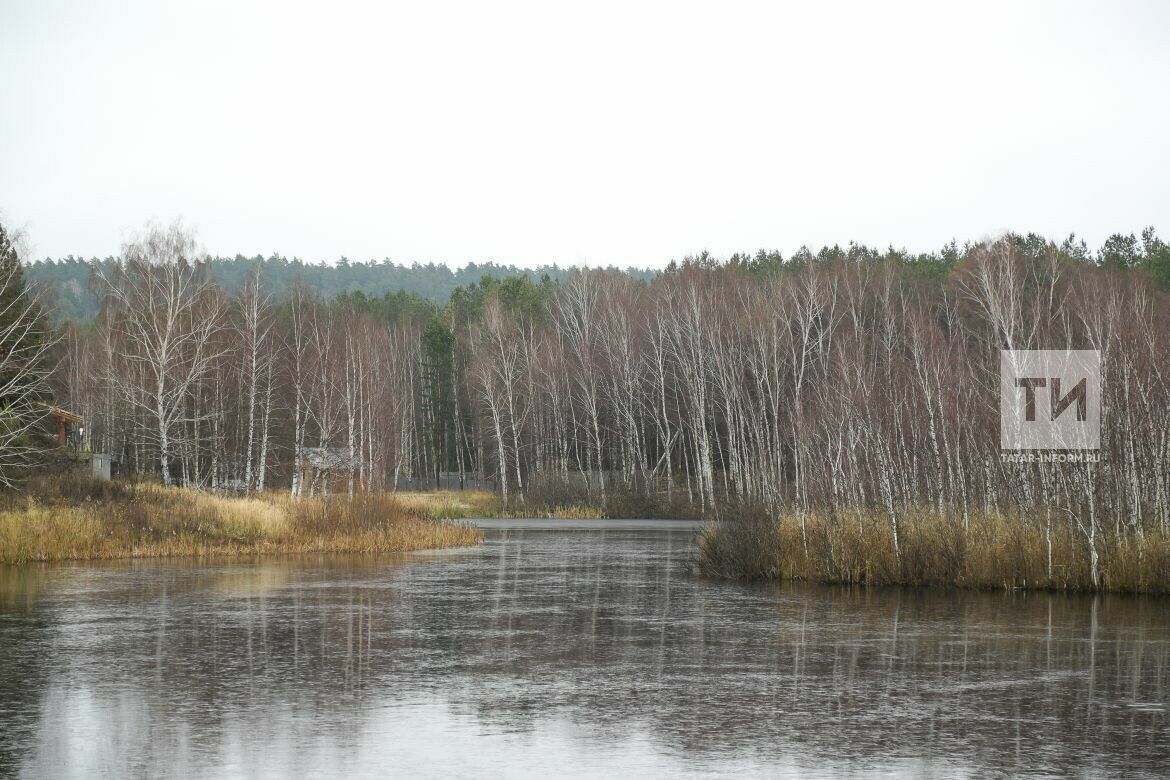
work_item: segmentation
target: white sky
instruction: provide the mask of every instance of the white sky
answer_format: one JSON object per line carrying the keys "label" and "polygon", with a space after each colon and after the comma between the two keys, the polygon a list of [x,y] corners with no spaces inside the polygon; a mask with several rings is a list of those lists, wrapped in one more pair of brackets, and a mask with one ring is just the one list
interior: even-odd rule
{"label": "white sky", "polygon": [[765,3],[414,3],[345,8],[336,3],[184,5],[0,0],[0,212],[8,225],[26,229],[33,256],[109,255],[148,219],[185,218],[212,254],[281,252],[309,259],[542,262],[657,265],[708,248],[715,254],[858,241],[919,251],[1017,229],[1060,238],[1075,230],[1095,247],[1111,232],[1136,232],[1149,223],[1170,235],[1170,2]]}

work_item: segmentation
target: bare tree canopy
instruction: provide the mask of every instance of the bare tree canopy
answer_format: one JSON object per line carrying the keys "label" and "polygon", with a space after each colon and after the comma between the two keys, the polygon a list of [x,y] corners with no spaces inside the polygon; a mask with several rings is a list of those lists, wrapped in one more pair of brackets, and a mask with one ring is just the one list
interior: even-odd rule
{"label": "bare tree canopy", "polygon": [[191,402],[192,391],[226,353],[216,338],[224,329],[225,297],[210,281],[192,235],[177,223],[165,228],[153,225],[123,248],[119,263],[102,277],[107,297],[99,328],[119,360],[109,366],[108,382],[124,404],[139,411],[149,423],[138,429],[136,438],[153,442],[164,484],[172,484],[170,462],[177,449],[193,447],[193,442],[176,436],[176,430],[200,424],[205,412]]}
{"label": "bare tree canopy", "polygon": [[51,399],[47,379],[49,368],[48,354],[56,341],[49,330],[40,304],[30,293],[25,284],[18,250],[19,238],[10,234],[0,224],[0,484],[11,486],[19,475],[35,463],[43,445],[36,440],[37,427],[46,414],[45,402]]}

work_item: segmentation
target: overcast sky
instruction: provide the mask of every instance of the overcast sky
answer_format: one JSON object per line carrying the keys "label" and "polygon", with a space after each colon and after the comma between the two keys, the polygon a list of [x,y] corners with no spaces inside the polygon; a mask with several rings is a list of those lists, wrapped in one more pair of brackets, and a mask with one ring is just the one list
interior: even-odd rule
{"label": "overcast sky", "polygon": [[370,259],[657,265],[706,248],[717,254],[855,241],[925,250],[1016,229],[1061,238],[1075,230],[1095,246],[1108,235],[1153,225],[1170,235],[1170,2],[769,3],[406,3],[347,9],[333,2],[304,7],[233,2],[192,8],[160,3],[70,3],[0,0],[0,213],[7,224],[25,230],[33,256],[108,255],[149,219],[184,218],[212,254],[283,253],[311,260]]}

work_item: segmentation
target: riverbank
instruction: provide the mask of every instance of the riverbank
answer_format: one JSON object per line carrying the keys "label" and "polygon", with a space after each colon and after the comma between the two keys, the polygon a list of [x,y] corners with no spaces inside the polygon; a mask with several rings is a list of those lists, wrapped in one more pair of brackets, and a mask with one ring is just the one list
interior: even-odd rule
{"label": "riverbank", "polygon": [[739,519],[709,524],[701,534],[699,564],[705,574],[722,578],[766,580],[788,579],[822,583],[958,587],[981,589],[1025,589],[1151,593],[1170,593],[1170,539],[1158,534],[1119,540],[1105,533],[1096,541],[1100,564],[1100,588],[1092,584],[1089,549],[1082,535],[1055,529],[1051,536],[1051,565],[1044,520],[973,513],[964,526],[962,518],[925,510],[905,512],[899,518],[897,551],[894,546],[891,522],[883,515],[862,514],[832,515],[817,512],[806,516],[803,534],[799,517],[791,513],[773,516],[751,511]]}
{"label": "riverbank", "polygon": [[292,499],[282,492],[247,498],[220,496],[193,490],[138,483],[98,482],[72,477],[44,477],[31,480],[24,493],[6,495],[0,504],[0,564],[16,564],[38,561],[163,557],[232,556],[308,553],[386,553],[476,545],[482,540],[482,532],[466,524],[437,519],[386,494]]}
{"label": "riverbank", "polygon": [[509,507],[504,506],[499,495],[489,491],[476,491],[435,490],[431,491],[398,491],[392,495],[405,507],[434,519],[451,520],[481,518],[485,519],[504,518],[529,518],[573,520],[600,519],[606,517],[603,507],[585,501],[557,504],[532,500],[525,502],[513,501]]}
{"label": "riverbank", "polygon": [[393,494],[400,502],[433,518],[450,519],[516,519],[581,520],[635,518],[679,519],[700,519],[701,511],[688,501],[685,491],[677,491],[671,496],[633,491],[620,486],[611,486],[603,501],[598,493],[570,488],[554,481],[539,483],[520,496],[513,495],[505,506],[499,493],[473,490],[398,491]]}

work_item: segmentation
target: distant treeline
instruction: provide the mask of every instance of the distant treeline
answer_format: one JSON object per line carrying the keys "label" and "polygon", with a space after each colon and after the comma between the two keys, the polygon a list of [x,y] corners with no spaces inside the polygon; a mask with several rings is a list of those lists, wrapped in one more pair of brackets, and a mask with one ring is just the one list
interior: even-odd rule
{"label": "distant treeline", "polygon": [[[325,299],[356,296],[357,300],[383,300],[383,306],[402,308],[425,302],[442,306],[459,290],[490,279],[522,278],[535,283],[559,283],[567,279],[573,268],[551,264],[529,269],[491,262],[472,262],[459,269],[437,263],[396,263],[388,260],[355,262],[343,257],[335,264],[315,263],[276,255],[209,258],[208,267],[217,284],[232,295],[260,268],[268,294],[281,301],[293,284],[299,281]],[[25,277],[40,293],[56,322],[88,322],[98,314],[101,291],[93,283],[95,270],[109,271],[116,262],[116,257],[82,259],[71,255],[61,259],[47,258],[30,263]],[[925,275],[944,275],[973,248],[971,243],[961,246],[953,242],[936,252],[917,254],[891,248],[883,251],[857,244],[827,246],[815,252],[804,247],[786,259],[778,250],[732,254],[725,264],[757,272],[786,265],[795,266],[827,261],[887,258]],[[1060,245],[1063,255],[1103,267],[1146,268],[1165,285],[1170,287],[1170,251],[1150,227],[1139,235],[1113,234],[1095,253],[1084,241],[1071,237]],[[1048,245],[1048,240],[1036,234],[1012,235],[1006,239],[1033,255]],[[658,273],[650,268],[628,268],[623,271],[636,280],[648,281]],[[720,264],[708,253],[686,258],[683,263]],[[678,267],[672,262],[667,271]]]}
{"label": "distant treeline", "polygon": [[[414,297],[437,304],[444,304],[458,287],[477,283],[484,277],[495,279],[518,277],[539,281],[546,278],[553,282],[563,281],[572,269],[552,264],[529,269],[489,262],[468,264],[460,269],[437,263],[400,264],[389,261],[352,262],[343,257],[336,264],[310,263],[273,254],[268,257],[217,257],[209,259],[207,265],[217,284],[229,293],[235,294],[258,268],[262,270],[266,288],[276,299],[283,299],[292,285],[299,281],[326,299],[357,293],[370,299],[403,293],[398,299],[404,301]],[[100,289],[93,284],[95,271],[108,272],[116,262],[114,257],[85,259],[67,255],[63,260],[47,258],[31,263],[27,269],[27,279],[38,290],[57,322],[88,322],[97,315],[100,305]],[[639,279],[649,279],[655,273],[648,269],[630,269],[626,272]]]}

